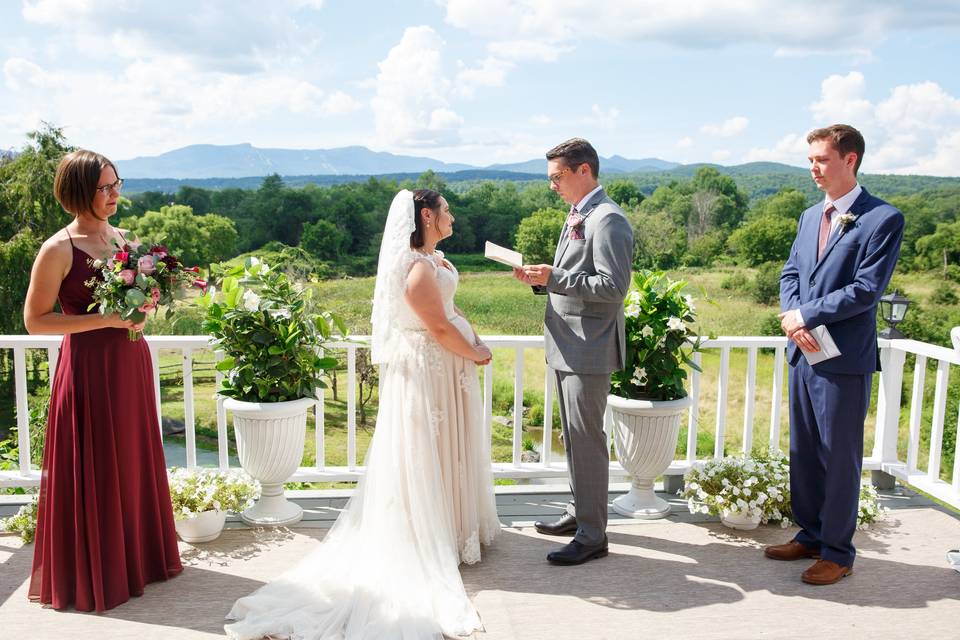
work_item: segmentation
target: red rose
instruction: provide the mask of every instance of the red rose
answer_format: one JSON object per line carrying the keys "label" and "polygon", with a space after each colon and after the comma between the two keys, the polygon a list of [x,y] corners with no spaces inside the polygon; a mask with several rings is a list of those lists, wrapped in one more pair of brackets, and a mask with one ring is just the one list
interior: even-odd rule
{"label": "red rose", "polygon": [[197,279],[192,283],[200,289],[202,293],[206,293],[208,285],[207,281],[202,279]]}
{"label": "red rose", "polygon": [[129,257],[129,253],[126,251],[120,251],[114,254],[114,259],[121,263],[125,265]]}
{"label": "red rose", "polygon": [[194,267],[184,268],[184,271],[194,273],[199,273],[199,267],[195,266]]}

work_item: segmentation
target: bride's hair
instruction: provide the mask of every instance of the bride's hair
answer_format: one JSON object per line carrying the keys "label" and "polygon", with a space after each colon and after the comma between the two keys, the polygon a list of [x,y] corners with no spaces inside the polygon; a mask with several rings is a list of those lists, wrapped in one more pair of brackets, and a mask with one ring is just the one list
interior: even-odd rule
{"label": "bride's hair", "polygon": [[435,190],[429,189],[418,189],[413,191],[414,215],[415,230],[411,233],[410,240],[410,248],[419,248],[423,246],[425,241],[424,238],[425,231],[422,219],[420,213],[424,207],[434,210],[438,209],[441,204],[441,194]]}

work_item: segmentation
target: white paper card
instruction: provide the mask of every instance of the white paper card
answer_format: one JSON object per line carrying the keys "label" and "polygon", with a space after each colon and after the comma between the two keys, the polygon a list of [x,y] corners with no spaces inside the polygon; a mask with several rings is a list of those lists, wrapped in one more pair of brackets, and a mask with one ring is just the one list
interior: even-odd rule
{"label": "white paper card", "polygon": [[800,349],[807,361],[811,365],[839,356],[841,354],[825,325],[821,325],[809,331],[819,345],[821,350],[814,352],[810,352]]}
{"label": "white paper card", "polygon": [[485,247],[485,257],[509,266],[518,268],[522,267],[522,254],[518,252],[505,248],[486,240]]}

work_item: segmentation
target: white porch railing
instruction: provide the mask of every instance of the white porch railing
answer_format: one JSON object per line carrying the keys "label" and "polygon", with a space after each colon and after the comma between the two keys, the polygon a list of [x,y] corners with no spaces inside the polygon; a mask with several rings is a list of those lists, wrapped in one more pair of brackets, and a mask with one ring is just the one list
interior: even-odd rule
{"label": "white porch railing", "polygon": [[[951,482],[940,480],[950,367],[960,365],[960,355],[957,351],[911,340],[879,340],[883,370],[879,376],[874,444],[871,454],[864,457],[864,469],[884,472],[960,509],[960,457],[955,449]],[[768,441],[772,446],[780,443],[785,389],[784,380],[786,338],[772,337],[725,337],[703,341],[704,353],[694,356],[703,365],[705,353],[719,352],[716,379],[716,412],[712,427],[714,442],[713,458],[723,456],[728,424],[731,402],[742,402],[742,450],[748,452],[755,445],[755,429],[761,419],[756,412],[758,389],[771,384]],[[560,426],[552,424],[554,384],[549,368],[544,379],[534,382],[544,388],[544,418],[540,463],[521,463],[525,349],[543,350],[542,336],[485,336],[484,340],[491,348],[514,350],[512,444],[512,461],[494,463],[494,475],[500,478],[565,477],[566,465],[562,454],[552,450],[553,432]],[[290,481],[324,482],[357,480],[365,471],[357,462],[357,350],[366,348],[363,336],[330,346],[346,352],[347,375],[346,392],[347,465],[325,466],[324,397],[315,404],[316,427],[315,432],[316,465],[297,469]],[[39,484],[39,471],[30,464],[26,355],[27,349],[46,349],[50,372],[56,371],[60,336],[0,336],[0,349],[14,350],[16,418],[19,432],[19,470],[0,471],[0,487],[27,487]],[[193,354],[210,350],[207,336],[153,336],[146,339],[153,356],[155,391],[160,414],[159,350],[181,351],[182,359],[186,462],[189,467],[197,465],[196,431],[193,380]],[[704,409],[701,382],[706,373],[691,372],[690,391],[693,401],[688,415],[685,458],[673,461],[666,475],[679,476],[697,462],[697,437],[706,427],[699,418]],[[937,363],[936,384],[930,421],[929,451],[924,471],[919,467],[924,414],[924,387],[928,361]],[[730,357],[733,351],[746,353],[746,373],[742,396],[731,399]],[[226,412],[220,399],[216,406],[218,461],[220,468],[229,466]],[[492,429],[493,366],[483,367],[483,397],[484,423],[489,437]],[[757,381],[759,349],[773,349],[773,370],[769,380]],[[900,407],[907,353],[916,357],[909,403]],[[898,458],[901,412],[909,414],[906,437],[906,461]],[[610,468],[612,478],[621,478],[627,474],[615,460]]]}

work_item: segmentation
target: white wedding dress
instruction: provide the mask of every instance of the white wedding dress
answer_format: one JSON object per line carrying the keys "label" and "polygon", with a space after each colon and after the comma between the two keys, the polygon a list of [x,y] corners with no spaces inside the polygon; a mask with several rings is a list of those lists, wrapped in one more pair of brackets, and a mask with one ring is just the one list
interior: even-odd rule
{"label": "white wedding dress", "polygon": [[[236,602],[226,618],[236,621],[224,627],[231,638],[250,639],[271,635],[314,640],[430,639],[469,634],[481,627],[480,619],[465,591],[458,569],[459,562],[476,563],[481,559],[481,544],[489,544],[499,532],[490,464],[490,441],[484,432],[476,364],[440,347],[405,302],[391,305],[389,356],[381,364],[381,394],[375,432],[367,455],[366,472],[349,504],[318,548],[281,577]],[[423,259],[433,263],[448,319],[472,342],[474,338],[470,324],[455,312],[453,300],[458,283],[457,272],[407,248],[408,255],[393,263],[406,273],[414,260]],[[391,291],[394,302],[402,291]]]}

